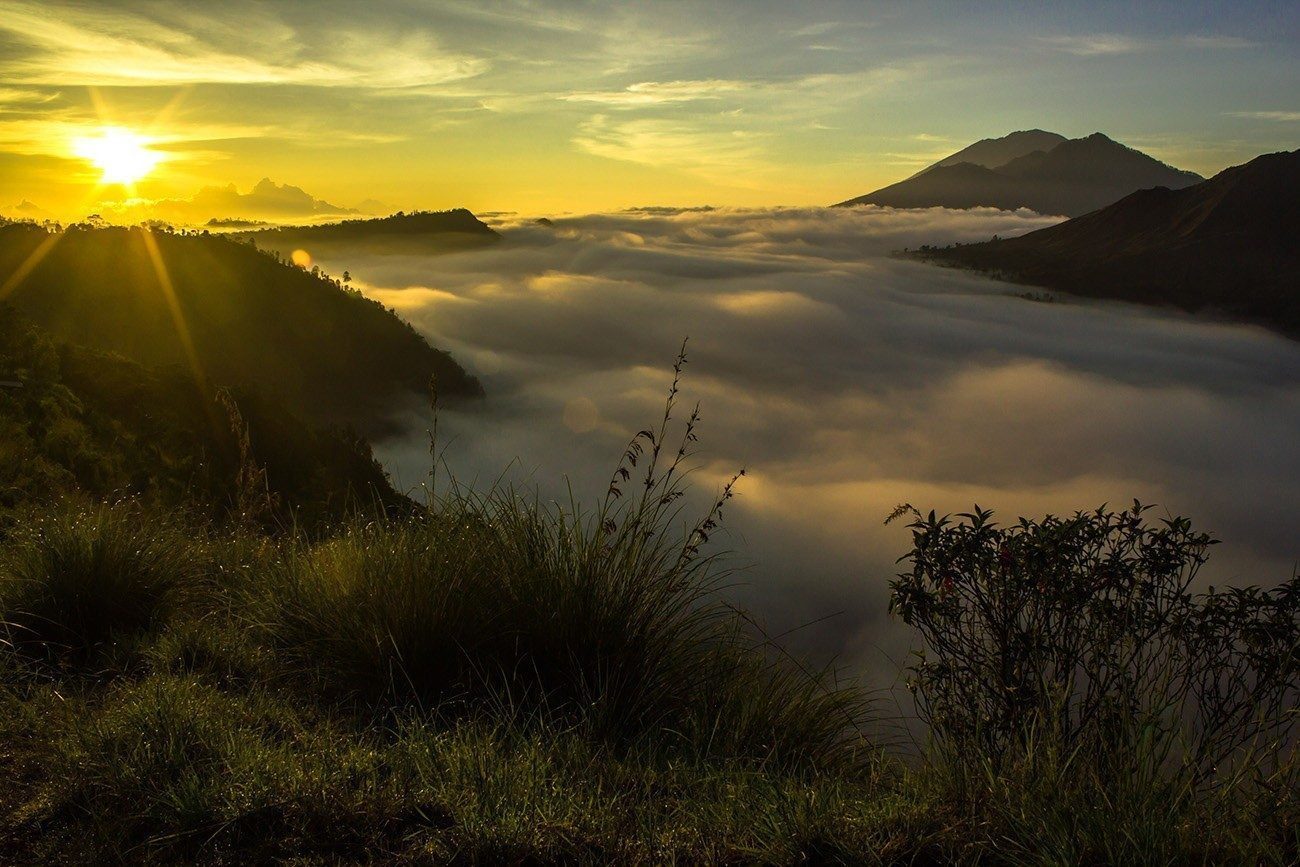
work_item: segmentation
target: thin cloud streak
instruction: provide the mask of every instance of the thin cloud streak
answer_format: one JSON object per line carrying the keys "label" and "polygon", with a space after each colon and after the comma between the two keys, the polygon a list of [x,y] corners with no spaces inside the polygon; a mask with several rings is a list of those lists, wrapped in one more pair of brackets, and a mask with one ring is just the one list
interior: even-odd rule
{"label": "thin cloud streak", "polygon": [[589,102],[605,104],[617,108],[631,108],[720,98],[725,94],[731,94],[755,87],[751,82],[713,79],[697,81],[641,82],[629,85],[620,91],[592,92],[579,92],[562,95],[560,99],[571,102]]}
{"label": "thin cloud streak", "polygon": [[1053,49],[1085,57],[1131,54],[1173,47],[1210,50],[1221,49],[1243,49],[1257,45],[1253,41],[1239,37],[1226,35],[1185,35],[1153,39],[1113,33],[1095,33],[1045,36],[1038,37],[1039,42]]}
{"label": "thin cloud streak", "polygon": [[1230,112],[1229,115],[1234,117],[1287,123],[1300,121],[1300,111],[1278,111],[1246,111]]}

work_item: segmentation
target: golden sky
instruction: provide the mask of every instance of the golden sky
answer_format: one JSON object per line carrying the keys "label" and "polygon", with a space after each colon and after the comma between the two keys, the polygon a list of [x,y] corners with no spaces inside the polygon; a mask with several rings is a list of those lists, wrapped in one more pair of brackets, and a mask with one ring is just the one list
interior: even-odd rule
{"label": "golden sky", "polygon": [[707,3],[439,2],[297,0],[207,3],[0,1],[0,212],[70,219],[94,212],[133,220],[151,214],[178,221],[254,215],[299,219],[342,212],[465,206],[478,211],[577,212],[645,205],[829,204],[899,179],[977,139],[1035,126],[1078,137],[1099,130],[1182,168],[1209,174],[1265,151],[1295,148],[1300,126],[1299,14],[1293,4],[1079,4],[896,4],[722,0]]}

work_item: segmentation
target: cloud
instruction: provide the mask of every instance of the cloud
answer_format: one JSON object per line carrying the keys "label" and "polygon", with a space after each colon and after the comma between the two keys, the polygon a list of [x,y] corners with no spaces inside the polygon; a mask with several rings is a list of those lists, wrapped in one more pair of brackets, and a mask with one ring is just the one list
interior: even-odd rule
{"label": "cloud", "polygon": [[724,94],[731,94],[751,88],[751,83],[734,80],[710,79],[705,80],[657,82],[651,81],[632,84],[621,90],[598,92],[578,92],[562,95],[559,99],[572,102],[592,102],[605,104],[617,108],[642,107],[700,100],[719,99]]}
{"label": "cloud", "polygon": [[1075,35],[1039,37],[1040,42],[1050,47],[1069,53],[1081,56],[1091,56],[1133,53],[1148,48],[1151,44],[1144,40],[1117,34],[1091,34],[1089,35]]}
{"label": "cloud", "polygon": [[[800,121],[811,114],[822,113],[844,102],[886,90],[919,76],[931,74],[948,62],[937,58],[899,64],[885,64],[851,72],[823,72],[792,76],[765,77],[746,80],[734,79],[712,79],[638,82],[617,90],[564,92],[557,96],[562,101],[578,103],[597,103],[618,110],[642,109],[721,100],[745,103],[753,114],[788,123]],[[745,109],[731,109],[732,113],[741,114]]]}
{"label": "cloud", "polygon": [[40,221],[54,219],[54,214],[25,199],[17,204],[5,209],[5,215],[14,218]]}
{"label": "cloud", "polygon": [[809,24],[792,31],[792,35],[798,37],[807,37],[823,35],[843,27],[842,23],[835,21],[824,21]]}
{"label": "cloud", "polygon": [[1172,47],[1196,49],[1237,49],[1251,47],[1257,43],[1240,37],[1221,35],[1183,35],[1157,39],[1142,38],[1122,34],[1106,33],[1062,35],[1037,37],[1039,42],[1051,48],[1080,56],[1099,56],[1129,54]]}
{"label": "cloud", "polygon": [[[700,500],[740,465],[751,471],[728,518],[737,565],[752,564],[735,593],[776,631],[836,614],[793,639],[809,651],[890,673],[911,639],[885,612],[886,584],[908,542],[906,530],[880,522],[899,501],[954,512],[979,502],[1005,519],[1127,502],[1135,496],[1191,517],[1226,541],[1215,549],[1208,578],[1265,583],[1285,577],[1298,556],[1293,517],[1300,509],[1294,432],[1300,425],[1300,345],[1252,327],[1219,325],[1145,308],[1076,301],[1043,305],[1016,297],[1024,289],[888,256],[899,247],[1013,235],[1052,223],[1051,218],[993,211],[863,209],[697,210],[650,209],[558,219],[548,228],[523,217],[501,224],[505,239],[491,249],[437,257],[335,253],[321,264],[336,274],[347,268],[368,293],[391,305],[483,377],[489,397],[481,408],[444,415],[451,464],[462,479],[488,485],[516,458],[516,481],[563,499],[569,482],[584,500],[599,496],[625,440],[657,416],[667,382],[667,366],[682,336],[692,337],[684,397],[703,401]],[[427,468],[426,422],[413,407],[410,439],[380,444],[380,455],[406,485],[418,484]]]}
{"label": "cloud", "polygon": [[[599,113],[581,121],[570,142],[587,154],[658,168],[677,170],[729,189],[771,189],[788,183],[789,171],[782,172],[765,145],[790,130],[819,131],[839,129],[822,118],[855,100],[889,89],[918,76],[932,74],[944,64],[942,60],[881,65],[848,72],[823,73],[754,80],[718,79],[639,83],[618,91],[567,93],[559,98],[577,102],[602,102],[618,114]],[[687,104],[708,101],[708,112],[628,115],[624,111]],[[717,100],[728,99],[728,107],[719,111]]]}
{"label": "cloud", "polygon": [[25,49],[0,57],[0,73],[13,82],[46,85],[168,85],[212,83],[400,88],[448,83],[479,75],[487,66],[482,59],[443,50],[427,32],[419,30],[389,32],[350,27],[309,43],[295,27],[260,6],[223,7],[221,16],[208,16],[193,8],[185,10],[185,20],[170,20],[160,9],[156,15],[120,8],[6,0],[0,30]]}
{"label": "cloud", "polygon": [[1241,37],[1222,35],[1189,35],[1178,38],[1176,41],[1183,45],[1193,48],[1212,49],[1241,49],[1255,47],[1258,43]]}
{"label": "cloud", "polygon": [[1238,111],[1228,113],[1229,116],[1252,119],[1279,122],[1293,122],[1300,121],[1300,111]]}
{"label": "cloud", "polygon": [[[10,152],[68,157],[75,157],[74,140],[101,134],[106,124],[98,118],[73,109],[63,108],[26,113],[22,116],[5,118],[0,124],[0,145]],[[260,138],[276,133],[268,127],[234,123],[224,124],[190,123],[178,128],[151,128],[145,136],[151,146],[164,148],[172,159],[190,155],[186,148],[199,144],[235,139]],[[285,130],[278,133],[283,137],[293,137],[293,132]]]}
{"label": "cloud", "polygon": [[42,104],[50,102],[58,98],[60,94],[27,89],[8,87],[0,87],[0,105],[7,104]]}
{"label": "cloud", "polygon": [[321,219],[359,213],[354,209],[338,206],[317,198],[298,187],[276,183],[265,177],[246,193],[240,193],[234,184],[204,188],[188,199],[165,199],[153,201],[136,199],[115,203],[100,203],[100,213],[107,218],[128,222],[150,219],[193,225],[202,224],[213,218],[233,218],[276,221]]}
{"label": "cloud", "polygon": [[728,186],[748,186],[746,175],[762,166],[761,152],[754,134],[741,129],[706,129],[681,120],[639,119],[614,121],[604,115],[597,115],[582,123],[572,141],[576,147],[592,155],[659,168],[677,169]]}

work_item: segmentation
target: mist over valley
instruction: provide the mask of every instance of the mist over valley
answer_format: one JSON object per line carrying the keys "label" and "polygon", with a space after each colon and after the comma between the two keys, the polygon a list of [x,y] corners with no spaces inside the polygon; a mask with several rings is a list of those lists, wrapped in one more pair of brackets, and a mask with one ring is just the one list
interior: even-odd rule
{"label": "mist over valley", "polygon": [[[818,620],[791,637],[796,643],[880,674],[890,671],[907,641],[884,612],[885,586],[907,533],[882,521],[901,501],[950,513],[982,505],[1008,521],[1021,514],[1065,513],[1139,498],[1173,514],[1189,514],[1222,537],[1205,580],[1262,582],[1289,572],[1296,556],[1290,514],[1300,503],[1292,434],[1300,420],[1300,345],[1260,328],[1202,321],[1173,312],[1057,295],[1048,303],[1026,299],[1027,288],[892,257],[895,250],[1020,235],[1059,219],[994,211],[858,209],[695,210],[666,208],[554,218],[550,227],[525,217],[495,217],[501,243],[485,250],[433,256],[337,254],[319,261],[332,274],[348,269],[367,295],[391,306],[482,380],[488,399],[468,410],[444,410],[441,428],[447,464],[461,482],[483,487],[500,478],[566,503],[569,484],[583,503],[600,497],[626,441],[658,416],[677,345],[690,337],[684,395],[702,403],[700,501],[745,466],[724,542],[744,569],[734,595],[755,607],[774,634]],[[427,409],[413,398],[407,438],[379,441],[377,453],[402,489],[421,485],[428,471]]]}

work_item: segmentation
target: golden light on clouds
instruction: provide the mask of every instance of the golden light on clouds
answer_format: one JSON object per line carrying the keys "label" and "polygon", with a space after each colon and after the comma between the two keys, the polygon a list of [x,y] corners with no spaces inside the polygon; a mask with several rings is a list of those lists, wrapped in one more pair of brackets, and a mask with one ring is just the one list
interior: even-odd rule
{"label": "golden light on clouds", "polygon": [[120,127],[106,127],[98,135],[78,137],[73,142],[73,150],[76,155],[89,161],[102,172],[101,183],[131,185],[147,176],[165,157],[162,153],[150,148],[151,140]]}

